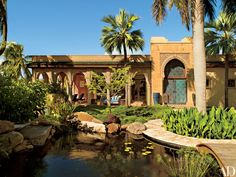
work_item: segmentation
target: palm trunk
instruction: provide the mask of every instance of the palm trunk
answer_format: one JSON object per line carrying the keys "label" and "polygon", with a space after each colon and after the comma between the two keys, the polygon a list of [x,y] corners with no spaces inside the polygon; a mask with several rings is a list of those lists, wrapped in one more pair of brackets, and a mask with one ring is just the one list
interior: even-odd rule
{"label": "palm trunk", "polygon": [[[125,67],[127,63],[126,62],[128,61],[127,56],[127,51],[125,41],[124,39],[123,43],[124,57]],[[128,84],[126,84],[125,89],[125,105],[128,106],[128,101],[129,103],[128,98]]]}
{"label": "palm trunk", "polygon": [[196,0],[195,3],[194,15],[193,28],[193,48],[194,68],[194,76],[195,84],[196,102],[196,106],[199,111],[205,113],[206,111],[206,58],[205,54],[204,33],[204,14],[203,5],[201,0]]}
{"label": "palm trunk", "polygon": [[228,82],[229,68],[229,55],[226,54],[225,59],[225,108],[229,107],[228,106]]}
{"label": "palm trunk", "polygon": [[127,56],[127,51],[125,41],[123,43],[124,57],[124,62],[127,62],[128,61]]}
{"label": "palm trunk", "polygon": [[0,50],[0,56],[2,55],[5,50],[7,41],[7,17],[6,4],[6,0],[1,0],[1,4],[0,2],[1,6],[0,7],[2,14],[1,21],[2,19],[2,40]]}

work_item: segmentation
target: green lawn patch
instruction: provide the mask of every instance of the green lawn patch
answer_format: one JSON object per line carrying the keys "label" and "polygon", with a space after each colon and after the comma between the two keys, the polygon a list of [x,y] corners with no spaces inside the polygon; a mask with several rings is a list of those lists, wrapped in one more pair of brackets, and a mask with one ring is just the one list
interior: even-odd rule
{"label": "green lawn patch", "polygon": [[[136,122],[141,122],[143,123],[148,121],[149,120],[160,118],[163,116],[166,111],[170,111],[171,108],[170,108],[166,106],[157,105],[155,106],[150,106],[136,107],[116,106],[112,107],[111,111],[113,115],[115,115],[120,118],[122,124]],[[105,106],[90,105],[85,107],[83,106],[79,106],[74,110],[77,111],[81,111],[86,112],[100,120],[104,121],[107,120],[107,117],[109,113],[109,109]]]}

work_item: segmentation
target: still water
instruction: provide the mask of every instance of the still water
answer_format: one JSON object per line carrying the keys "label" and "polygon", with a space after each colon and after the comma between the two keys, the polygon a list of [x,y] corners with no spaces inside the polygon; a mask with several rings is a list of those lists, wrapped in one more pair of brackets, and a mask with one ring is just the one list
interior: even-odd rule
{"label": "still water", "polygon": [[104,135],[80,133],[61,137],[53,142],[48,142],[46,146],[31,153],[23,154],[15,156],[7,163],[0,167],[0,176],[3,177],[167,177],[164,167],[157,161],[157,156],[167,154],[171,150],[153,143],[145,139],[141,136],[135,136],[125,133],[118,136],[106,137]]}

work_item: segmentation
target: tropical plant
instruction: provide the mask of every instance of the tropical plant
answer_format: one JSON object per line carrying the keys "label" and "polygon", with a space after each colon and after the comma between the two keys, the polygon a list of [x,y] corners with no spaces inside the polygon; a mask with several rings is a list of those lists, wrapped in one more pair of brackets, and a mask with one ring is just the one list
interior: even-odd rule
{"label": "tropical plant", "polygon": [[157,156],[159,162],[163,165],[166,170],[166,171],[170,177],[221,177],[222,173],[219,166],[214,158],[209,155],[205,154],[201,154],[190,148],[182,148],[184,149],[180,149],[175,152],[173,152],[173,157],[168,157],[167,155],[163,156]]}
{"label": "tropical plant", "polygon": [[229,110],[225,110],[221,107],[218,108],[212,107],[208,114],[204,114],[200,112],[195,108],[187,109],[176,111],[173,110],[165,113],[162,119],[165,127],[167,130],[173,132],[177,134],[182,135],[200,138],[219,139],[236,139],[236,111],[233,107]]}
{"label": "tropical plant", "polygon": [[205,92],[206,88],[205,84],[206,80],[206,59],[205,55],[204,36],[204,16],[207,15],[211,20],[214,15],[214,10],[215,0],[194,0],[190,1],[182,0],[177,1],[173,0],[154,0],[153,5],[153,15],[157,23],[160,24],[163,20],[167,14],[167,7],[168,5],[171,9],[174,4],[180,13],[183,22],[189,30],[191,24],[192,24],[193,42],[193,47],[194,69],[195,90],[196,94],[196,106],[199,111],[206,112],[206,101]]}
{"label": "tropical plant", "polygon": [[59,97],[59,98],[52,100],[49,99],[51,98],[47,98],[45,109],[45,114],[43,116],[45,119],[50,120],[61,122],[66,122],[68,120],[73,118],[73,116],[72,114],[77,106],[76,104],[72,104],[71,102],[67,102],[62,98]]}
{"label": "tropical plant", "polygon": [[8,32],[7,27],[7,0],[1,0],[0,3],[0,32],[2,36],[2,40],[0,48],[0,55],[2,55],[6,47],[7,39],[7,30]]}
{"label": "tropical plant", "polygon": [[216,20],[212,21],[209,22],[205,24],[205,39],[206,51],[207,55],[220,55],[220,54],[224,56],[225,64],[225,94],[225,107],[228,107],[228,85],[229,65],[229,61],[230,57],[236,53],[236,14],[232,15],[229,15],[225,12],[221,12]]}
{"label": "tropical plant", "polygon": [[13,70],[15,74],[14,74],[16,78],[15,79],[21,78],[25,78],[28,80],[32,79],[31,78],[31,73],[26,64],[28,62],[24,56],[23,53],[24,48],[23,45],[17,44],[13,42],[9,42],[6,49],[5,49],[4,53],[5,61],[1,64],[4,66]]}
{"label": "tropical plant", "polygon": [[126,63],[127,61],[127,48],[132,51],[143,50],[144,42],[143,36],[141,30],[132,30],[135,20],[136,22],[139,18],[139,17],[133,14],[131,14],[127,13],[124,9],[120,9],[118,16],[114,16],[110,15],[103,17],[102,21],[108,24],[110,26],[104,26],[102,30],[101,43],[107,53],[112,54],[116,49],[121,54],[123,51],[124,55],[124,59]]}

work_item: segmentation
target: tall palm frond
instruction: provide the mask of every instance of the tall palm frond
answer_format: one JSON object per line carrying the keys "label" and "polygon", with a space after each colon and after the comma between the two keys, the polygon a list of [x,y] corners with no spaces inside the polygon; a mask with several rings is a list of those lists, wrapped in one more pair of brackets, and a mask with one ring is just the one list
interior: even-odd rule
{"label": "tall palm frond", "polygon": [[133,14],[128,14],[125,10],[121,9],[118,14],[119,15],[115,16],[110,15],[103,17],[102,21],[108,24],[110,26],[104,26],[102,30],[102,35],[100,40],[102,45],[107,53],[112,54],[116,49],[120,54],[124,51],[124,58],[126,62],[127,60],[127,48],[131,50],[132,51],[143,50],[144,42],[143,36],[141,31],[140,30],[136,30],[132,31],[133,26],[135,22],[139,19],[139,17]]}
{"label": "tall palm frond", "polygon": [[2,55],[6,47],[7,39],[7,30],[8,32],[7,27],[7,0],[0,0],[0,32],[2,36],[2,39],[0,49],[0,55]]}
{"label": "tall palm frond", "polygon": [[7,46],[4,52],[5,62],[4,60],[3,65],[7,66],[12,68],[16,74],[16,77],[19,78],[25,78],[29,80],[31,77],[31,73],[27,67],[27,65],[28,61],[26,59],[23,54],[23,51],[24,49],[22,45],[14,43],[15,42],[10,42]]}
{"label": "tall palm frond", "polygon": [[[167,14],[167,8],[168,6],[170,10],[174,5],[176,7],[180,14],[182,21],[182,23],[186,25],[186,26],[189,31],[191,23],[194,19],[195,0],[154,0],[153,2],[152,9],[152,13],[154,18],[158,25],[164,20]],[[212,20],[214,17],[214,8],[216,5],[216,0],[203,0],[203,6],[205,14],[204,15],[208,17],[208,18]]]}

